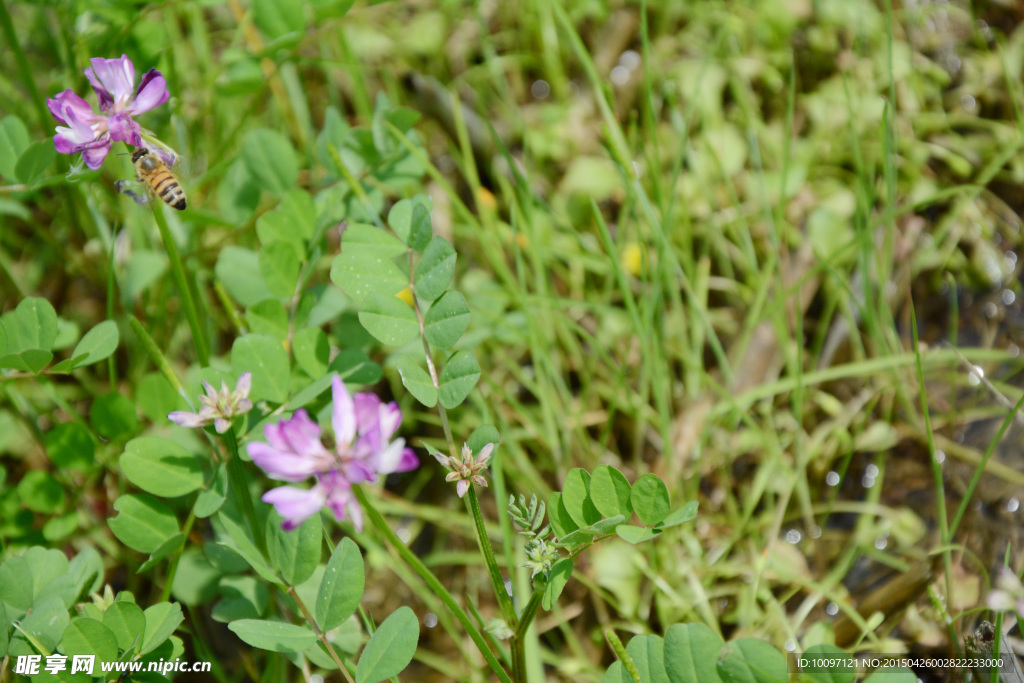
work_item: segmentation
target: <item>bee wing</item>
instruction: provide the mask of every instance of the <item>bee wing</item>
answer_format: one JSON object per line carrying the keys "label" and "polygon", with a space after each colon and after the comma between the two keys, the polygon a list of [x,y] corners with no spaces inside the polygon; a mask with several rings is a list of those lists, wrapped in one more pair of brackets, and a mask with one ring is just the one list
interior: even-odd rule
{"label": "bee wing", "polygon": [[[117,180],[114,184],[116,190],[122,194],[126,194],[134,199],[137,204],[144,205],[149,203],[149,199],[145,192],[142,188],[142,184],[136,181],[126,180]],[[142,192],[135,192],[133,188],[138,188]]]}

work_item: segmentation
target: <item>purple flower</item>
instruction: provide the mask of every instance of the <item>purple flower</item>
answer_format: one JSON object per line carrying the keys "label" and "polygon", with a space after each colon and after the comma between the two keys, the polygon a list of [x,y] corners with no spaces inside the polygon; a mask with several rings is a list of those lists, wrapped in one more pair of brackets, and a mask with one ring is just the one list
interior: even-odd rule
{"label": "purple flower", "polygon": [[[133,117],[146,112],[163,103],[169,98],[164,77],[153,68],[143,75],[137,92],[134,87],[134,66],[125,54],[119,59],[92,58],[91,65],[84,72],[97,95],[101,113],[97,115],[86,101],[70,90],[65,90],[47,101],[50,111],[61,125],[57,127],[53,142],[58,152],[68,154],[82,152],[85,163],[91,169],[98,169],[110,151],[112,141],[123,141],[135,147],[143,147],[142,129]],[[161,149],[165,162],[172,164],[174,157]]]}
{"label": "purple flower", "polygon": [[320,426],[311,420],[305,410],[299,409],[290,419],[266,426],[264,432],[267,442],[251,442],[246,447],[251,459],[273,479],[296,483],[313,476],[317,483],[308,491],[287,485],[267,492],[261,500],[272,504],[285,519],[284,528],[292,530],[324,505],[330,507],[339,520],[349,517],[358,530],[362,527],[362,514],[351,492],[352,484],[376,481],[379,475],[412,470],[419,465],[413,450],[404,446],[404,439],[391,440],[401,421],[401,412],[395,403],[385,405],[374,394],[356,394],[353,399],[338,376],[332,379],[333,406],[331,419],[335,442],[333,452],[322,444]]}
{"label": "purple flower", "polygon": [[206,394],[198,398],[202,406],[198,413],[191,413],[184,411],[175,411],[168,414],[168,419],[180,426],[188,428],[200,427],[213,423],[217,432],[221,434],[227,432],[234,417],[247,413],[254,406],[248,397],[251,387],[251,372],[244,372],[239,377],[233,392],[228,389],[226,383],[222,381],[220,392],[203,379],[203,384]]}

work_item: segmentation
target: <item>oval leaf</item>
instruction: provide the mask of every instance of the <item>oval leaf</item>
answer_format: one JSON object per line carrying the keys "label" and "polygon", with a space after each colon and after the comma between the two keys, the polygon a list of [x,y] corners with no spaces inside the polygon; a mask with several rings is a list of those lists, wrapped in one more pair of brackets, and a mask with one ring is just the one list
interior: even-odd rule
{"label": "oval leaf", "polygon": [[549,612],[553,607],[572,574],[573,564],[571,558],[562,558],[556,562],[548,572],[548,582],[545,588],[542,600],[542,607]]}
{"label": "oval leaf", "polygon": [[435,407],[438,399],[438,392],[429,375],[414,359],[406,355],[401,355],[396,360],[396,366],[400,375],[402,383],[411,394],[421,403],[429,408]]}
{"label": "oval leaf", "polygon": [[315,611],[316,619],[321,631],[329,631],[341,625],[353,614],[361,599],[365,581],[363,561],[358,548],[352,540],[346,537],[336,547],[328,563],[318,592]]}
{"label": "oval leaf", "polygon": [[606,517],[613,517],[617,515],[622,515],[627,518],[632,514],[632,505],[630,499],[631,486],[626,478],[616,469],[608,465],[601,465],[595,469],[591,478],[589,492],[594,505],[601,514]]}
{"label": "oval leaf", "polygon": [[311,577],[320,561],[321,553],[322,526],[319,514],[315,513],[294,530],[286,531],[281,527],[282,517],[272,509],[266,518],[268,553],[286,584],[290,586],[297,586]]}
{"label": "oval leaf", "polygon": [[470,321],[470,310],[464,297],[460,292],[452,290],[446,293],[432,304],[424,318],[424,333],[427,340],[434,347],[443,349],[451,347],[462,335],[466,330]]}
{"label": "oval leaf", "polygon": [[439,376],[440,386],[439,394],[441,403],[446,409],[453,409],[462,403],[479,380],[481,373],[480,367],[475,357],[470,351],[460,350],[451,356],[443,368]]}
{"label": "oval leaf", "polygon": [[722,638],[706,625],[699,623],[691,624],[676,624],[670,627],[665,635],[665,644],[664,657],[666,672],[671,681],[698,681],[710,683],[720,683],[717,668],[717,656],[724,644]]}
{"label": "oval leaf", "polygon": [[721,651],[717,667],[720,679],[742,683],[787,683],[789,679],[786,657],[768,642],[755,638],[743,638],[731,642]]}
{"label": "oval leaf", "polygon": [[229,623],[228,628],[237,634],[239,638],[248,644],[264,650],[287,653],[300,652],[312,646],[317,640],[316,634],[307,628],[286,623],[252,619],[242,619]]}
{"label": "oval leaf", "polygon": [[126,444],[124,453],[119,457],[119,464],[126,477],[144,491],[166,498],[181,496],[201,488],[204,484],[202,460],[175,442],[158,437],[147,436],[134,439]]}
{"label": "oval leaf", "polygon": [[445,238],[438,236],[433,238],[427,246],[415,269],[414,284],[415,295],[424,301],[431,302],[439,298],[445,291],[451,282],[457,257],[455,250]]}
{"label": "oval leaf", "polygon": [[396,297],[372,293],[363,302],[359,315],[359,321],[367,331],[382,343],[394,346],[400,346],[413,340],[419,334],[419,323],[415,313],[406,303]]}
{"label": "oval leaf", "polygon": [[631,494],[631,502],[634,510],[642,523],[648,526],[655,526],[667,517],[670,509],[670,499],[667,487],[663,481],[655,475],[649,473],[641,476],[633,486]]}
{"label": "oval leaf", "polygon": [[410,608],[404,606],[399,608],[382,623],[370,638],[360,657],[356,671],[356,683],[377,683],[400,673],[411,661],[417,646],[419,634],[419,626],[416,616]]}
{"label": "oval leaf", "polygon": [[108,357],[116,350],[119,340],[119,332],[115,321],[107,320],[90,329],[76,346],[72,354],[73,368],[82,367],[102,360]]}
{"label": "oval leaf", "polygon": [[277,403],[283,402],[288,396],[290,375],[288,355],[280,341],[269,336],[250,334],[234,340],[231,356],[232,369],[238,375],[246,371],[252,372],[252,385],[250,396],[254,403],[262,399]]}
{"label": "oval leaf", "polygon": [[61,641],[63,652],[67,655],[95,655],[100,661],[115,661],[118,656],[118,641],[113,631],[101,622],[94,619],[84,617],[76,619],[69,624],[63,633]]}
{"label": "oval leaf", "polygon": [[298,163],[293,147],[285,136],[273,130],[267,129],[257,129],[251,131],[246,135],[242,145],[242,156],[245,166],[257,185],[275,195],[282,196],[295,185],[298,174]]}
{"label": "oval leaf", "polygon": [[586,471],[580,468],[573,468],[567,475],[563,486],[562,501],[569,515],[578,527],[588,527],[601,519],[601,514],[594,505],[589,495],[589,490],[591,477]]}
{"label": "oval leaf", "polygon": [[121,513],[116,517],[108,519],[108,524],[116,537],[127,546],[144,553],[152,553],[164,542],[179,531],[178,524],[174,514],[169,507],[152,497],[143,495],[128,494],[120,497],[114,502],[114,509]]}

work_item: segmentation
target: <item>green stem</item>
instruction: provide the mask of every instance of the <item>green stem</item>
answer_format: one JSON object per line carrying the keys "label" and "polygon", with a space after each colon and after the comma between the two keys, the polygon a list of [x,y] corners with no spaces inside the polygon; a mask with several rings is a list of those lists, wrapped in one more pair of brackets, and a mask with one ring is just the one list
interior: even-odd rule
{"label": "green stem", "polygon": [[526,683],[526,660],[525,649],[527,632],[534,619],[541,604],[544,593],[544,586],[539,586],[534,589],[529,601],[519,617],[517,627],[511,639],[513,678],[518,683]]}
{"label": "green stem", "polygon": [[224,436],[230,455],[227,465],[230,491],[236,505],[248,523],[254,540],[258,549],[266,555],[267,549],[264,530],[257,516],[249,491],[246,474],[239,455],[237,441],[233,429],[229,429]]}
{"label": "green stem", "polygon": [[517,621],[512,601],[499,568],[487,533],[483,516],[476,493],[475,487],[471,485],[468,492],[467,503],[474,521],[478,542],[483,553],[489,576],[504,619],[509,628],[515,630],[517,626]]}
{"label": "green stem", "polygon": [[293,586],[288,586],[287,591],[288,595],[291,596],[316,635],[330,655],[347,681],[351,683],[355,682],[332,645],[327,638],[325,633],[320,629],[315,620]]}
{"label": "green stem", "polygon": [[163,213],[162,202],[152,201],[152,207],[165,249],[170,260],[172,276],[178,288],[189,325],[191,329],[198,359],[201,366],[206,368],[209,364],[209,355],[208,346],[200,324],[200,319],[191,293],[177,246],[169,229]]}
{"label": "green stem", "polygon": [[357,500],[376,529],[380,532],[395,551],[424,581],[428,585],[462,625],[481,653],[494,673],[502,683],[514,683],[503,668],[489,648],[480,632],[466,613],[458,604],[453,597],[437,578],[407,546],[402,542],[369,500],[360,486],[354,486],[353,491]]}
{"label": "green stem", "polygon": [[37,110],[40,125],[43,130],[50,130],[52,126],[52,119],[36,83],[27,58],[17,38],[17,34],[10,17],[5,2],[0,1],[0,27],[7,43],[13,51],[18,67],[19,74],[26,87]]}
{"label": "green stem", "polygon": [[611,628],[605,630],[604,635],[609,644],[622,664],[623,668],[633,683],[643,683],[635,663],[627,652],[621,641]]}

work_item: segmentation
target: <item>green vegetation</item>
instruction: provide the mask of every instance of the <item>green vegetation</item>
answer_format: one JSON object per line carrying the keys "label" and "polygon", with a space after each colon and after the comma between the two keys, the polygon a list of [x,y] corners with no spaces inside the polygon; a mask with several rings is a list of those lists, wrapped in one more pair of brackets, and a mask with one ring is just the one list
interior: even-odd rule
{"label": "green vegetation", "polygon": [[[982,618],[1001,628],[1024,603],[1024,458],[1020,450],[1021,288],[1024,14],[1011,2],[892,3],[887,0],[778,0],[354,3],[350,0],[0,1],[0,625],[1,680],[9,680],[19,655],[93,653],[105,661],[208,660],[215,681],[357,680],[466,681],[788,681],[787,654],[906,653],[952,657]],[[162,73],[171,99],[132,116],[151,150],[176,150],[174,171],[189,200],[184,212],[144,198],[126,142],[116,139],[96,170],[51,141],[66,89],[99,106],[83,71],[124,54],[135,66],[133,89],[151,67]],[[333,509],[299,515],[261,498],[283,480],[248,450],[275,429],[298,429],[300,415],[334,435],[294,449],[298,461],[320,450],[348,468],[385,416],[341,439],[336,375],[359,403],[372,393],[402,409],[396,434],[419,456],[418,469],[373,450],[372,477],[351,469],[329,486],[323,470],[308,471]],[[799,674],[803,681],[854,681],[849,671]],[[202,422],[204,430],[172,425],[172,411]],[[944,680],[955,672],[915,667],[922,680]],[[222,423],[202,413],[202,381]],[[914,677],[907,671],[871,675],[884,683]]]}

